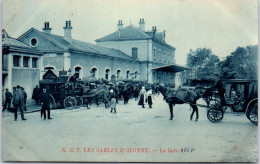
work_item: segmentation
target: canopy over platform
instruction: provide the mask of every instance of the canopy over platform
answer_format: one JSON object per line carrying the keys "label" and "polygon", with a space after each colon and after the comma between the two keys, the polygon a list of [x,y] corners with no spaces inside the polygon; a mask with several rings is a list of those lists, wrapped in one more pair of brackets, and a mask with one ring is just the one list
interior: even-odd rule
{"label": "canopy over platform", "polygon": [[152,68],[152,70],[160,71],[175,72],[180,72],[185,70],[189,70],[189,68],[187,67],[174,64],[171,65],[161,66],[160,67]]}

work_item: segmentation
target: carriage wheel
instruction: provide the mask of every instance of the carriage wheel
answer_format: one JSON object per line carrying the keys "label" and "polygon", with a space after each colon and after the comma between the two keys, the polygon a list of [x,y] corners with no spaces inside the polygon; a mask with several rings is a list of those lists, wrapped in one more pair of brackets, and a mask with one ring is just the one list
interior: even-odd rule
{"label": "carriage wheel", "polygon": [[83,104],[83,98],[79,96],[76,97],[77,104],[76,105],[77,107],[81,107]]}
{"label": "carriage wheel", "polygon": [[73,108],[76,106],[77,102],[77,101],[74,97],[70,96],[69,96],[65,98],[64,101],[64,107],[66,108],[70,108],[68,109]]}
{"label": "carriage wheel", "polygon": [[246,114],[248,119],[255,125],[258,125],[258,104],[257,99],[255,100],[248,105],[248,109]]}
{"label": "carriage wheel", "polygon": [[214,123],[216,123],[220,122],[223,118],[224,117],[224,113],[221,109],[211,108],[210,108],[207,113],[208,120]]}

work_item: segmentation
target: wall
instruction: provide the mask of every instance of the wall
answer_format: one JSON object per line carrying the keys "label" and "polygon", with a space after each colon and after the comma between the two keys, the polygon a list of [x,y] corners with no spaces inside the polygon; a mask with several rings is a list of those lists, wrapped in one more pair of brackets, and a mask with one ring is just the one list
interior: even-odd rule
{"label": "wall", "polygon": [[[170,64],[174,64],[175,62],[175,50],[171,49],[159,44],[153,42],[152,45],[152,51],[153,61],[161,63]],[[164,61],[165,57],[167,58],[166,62]],[[154,55],[154,48],[155,50],[156,55]],[[154,61],[154,56],[156,56],[155,59]],[[167,55],[164,55],[164,51],[165,53]]]}
{"label": "wall", "polygon": [[52,71],[57,75],[58,75],[60,70],[61,72],[64,68],[64,54],[51,53],[49,54],[44,54],[43,59],[41,71],[43,72],[42,75],[44,75],[44,73],[48,70],[44,70],[45,67],[54,67],[55,70]]}
{"label": "wall", "polygon": [[39,69],[33,69],[17,68],[13,68],[12,73],[12,86],[16,86],[19,85],[25,88],[25,90],[27,94],[27,100],[29,104],[32,100],[31,100],[34,87],[37,85],[39,85],[39,79],[40,73]]}
{"label": "wall", "polygon": [[141,61],[147,61],[147,55],[149,52],[150,54],[149,49],[151,42],[151,40],[150,39],[147,43],[147,40],[131,40],[129,41],[111,41],[101,42],[97,42],[98,45],[106,47],[111,48],[117,49],[123,52],[132,57],[132,48],[134,47],[138,48],[138,59]]}
{"label": "wall", "polygon": [[74,73],[76,67],[81,67],[82,75],[83,78],[87,78],[90,76],[90,72],[92,68],[96,68],[97,70],[97,78],[105,78],[105,71],[106,69],[110,69],[110,75],[109,80],[113,74],[116,75],[117,70],[120,69],[121,71],[121,75],[122,79],[125,79],[127,70],[129,70],[131,74],[135,71],[141,72],[140,71],[139,66],[139,62],[137,61],[133,61],[129,60],[112,58],[108,57],[93,55],[81,54],[77,53],[73,53],[72,55],[71,53],[71,67],[72,73]]}

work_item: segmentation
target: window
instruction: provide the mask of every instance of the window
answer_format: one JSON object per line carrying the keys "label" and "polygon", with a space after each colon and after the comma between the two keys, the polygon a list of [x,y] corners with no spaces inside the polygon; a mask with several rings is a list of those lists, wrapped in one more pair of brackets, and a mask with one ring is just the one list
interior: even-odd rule
{"label": "window", "polygon": [[126,74],[126,79],[129,79],[130,71],[127,71]]}
{"label": "window", "polygon": [[166,53],[165,51],[163,56],[164,60],[164,62],[165,64],[167,60]]}
{"label": "window", "polygon": [[111,70],[107,69],[105,71],[105,79],[108,80],[109,79],[109,75],[110,71]]}
{"label": "window", "polygon": [[117,70],[117,74],[116,72],[117,76],[116,74],[117,80],[121,75],[121,70]]}
{"label": "window", "polygon": [[30,41],[30,45],[34,47],[36,47],[38,43],[38,40],[36,38],[32,38]]}
{"label": "window", "polygon": [[81,78],[80,77],[81,68],[80,67],[76,67],[75,70],[75,74],[77,78]]}
{"label": "window", "polygon": [[23,67],[28,67],[29,65],[29,57],[24,57],[23,60]]}
{"label": "window", "polygon": [[95,77],[96,79],[96,74],[97,70],[98,69],[94,68],[89,72],[91,73],[91,77]]}
{"label": "window", "polygon": [[132,47],[132,58],[137,59],[138,57],[138,48],[134,47],[133,49]]}
{"label": "window", "polygon": [[160,56],[161,54],[161,50],[160,48],[158,54],[159,60],[161,63],[162,56]]}
{"label": "window", "polygon": [[153,60],[156,61],[156,49],[154,47],[153,52]]}
{"label": "window", "polygon": [[135,70],[134,79],[137,79],[138,72],[136,71]]}
{"label": "window", "polygon": [[36,58],[32,58],[32,68],[37,68],[38,67],[37,63],[38,59]]}
{"label": "window", "polygon": [[20,56],[15,56],[17,55],[13,56],[13,66],[19,67],[20,65],[19,64],[20,60]]}

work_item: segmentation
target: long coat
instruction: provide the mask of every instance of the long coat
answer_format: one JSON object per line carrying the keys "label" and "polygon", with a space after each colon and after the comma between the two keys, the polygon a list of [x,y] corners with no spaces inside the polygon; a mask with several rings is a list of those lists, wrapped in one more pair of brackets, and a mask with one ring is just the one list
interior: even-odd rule
{"label": "long coat", "polygon": [[49,102],[50,98],[50,94],[47,92],[45,93],[41,92],[40,97],[41,102],[43,103],[42,108],[42,110],[50,110]]}
{"label": "long coat", "polygon": [[36,87],[37,88],[34,88],[33,92],[32,99],[36,100],[40,98],[40,88]]}
{"label": "long coat", "polygon": [[145,89],[142,89],[139,94],[140,98],[138,104],[139,105],[144,105],[145,103],[145,101],[147,97],[146,98],[146,93]]}

